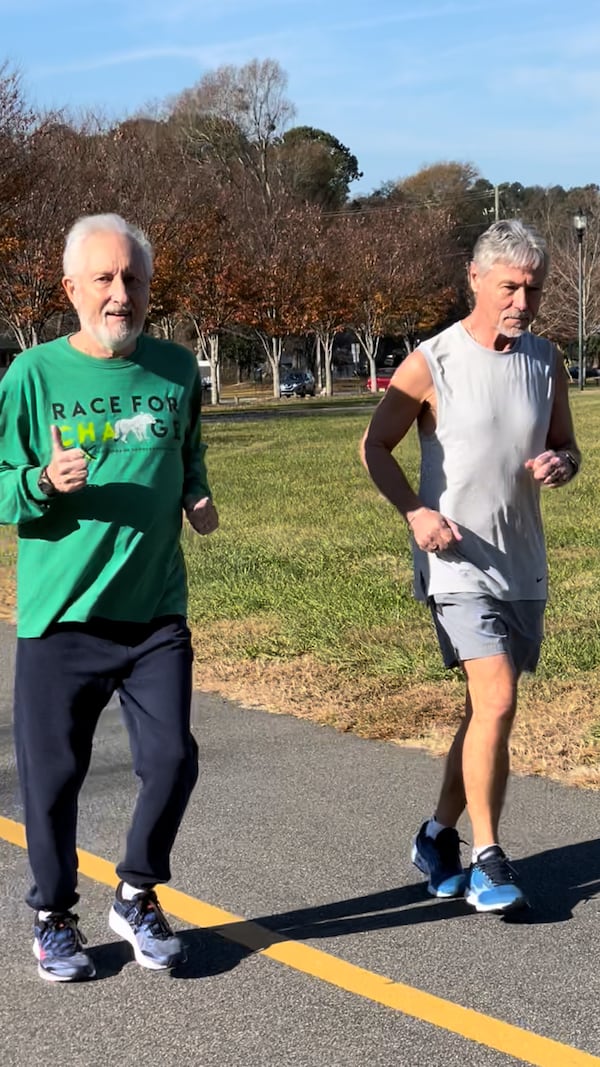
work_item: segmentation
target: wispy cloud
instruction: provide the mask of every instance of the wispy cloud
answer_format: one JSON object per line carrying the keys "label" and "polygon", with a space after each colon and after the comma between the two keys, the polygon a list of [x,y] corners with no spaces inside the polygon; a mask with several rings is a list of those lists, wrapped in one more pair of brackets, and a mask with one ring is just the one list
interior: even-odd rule
{"label": "wispy cloud", "polygon": [[[488,13],[490,8],[489,0],[470,0],[470,2],[450,2],[426,6],[413,6],[408,10],[400,11],[396,9],[385,12],[378,11],[374,14],[363,17],[344,19],[337,24],[337,28],[350,31],[357,31],[382,28],[389,26],[422,22],[432,20],[457,19],[467,16]],[[546,0],[505,0],[504,7],[515,6],[521,8],[525,5],[532,6],[546,7]]]}
{"label": "wispy cloud", "polygon": [[38,79],[69,73],[89,72],[101,69],[148,62],[161,59],[185,59],[190,60],[202,68],[212,68],[221,64],[243,62],[255,55],[269,55],[282,46],[289,37],[288,33],[266,37],[247,38],[236,42],[228,41],[222,44],[213,44],[206,46],[161,45],[109,53],[97,56],[91,56],[65,63],[49,66],[31,67],[31,75]]}
{"label": "wispy cloud", "polygon": [[203,50],[196,48],[186,48],[178,46],[143,48],[96,56],[50,66],[31,67],[31,75],[37,79],[41,79],[67,73],[83,73],[112,67],[164,58],[186,58],[202,63],[203,59]]}
{"label": "wispy cloud", "polygon": [[151,23],[172,26],[187,23],[192,27],[197,29],[208,22],[222,21],[236,15],[259,18],[266,12],[273,11],[280,15],[282,8],[297,8],[301,11],[306,5],[306,0],[202,0],[200,11],[198,0],[179,0],[167,4],[162,0],[146,0],[143,9],[122,12],[126,23],[139,25]]}
{"label": "wispy cloud", "polygon": [[471,3],[451,3],[433,7],[415,7],[408,11],[397,11],[369,16],[355,19],[348,19],[340,21],[335,28],[351,31],[357,31],[382,28],[387,26],[438,19],[476,13],[486,9],[485,0],[479,2]]}
{"label": "wispy cloud", "polygon": [[563,0],[503,0],[501,10],[487,0],[381,0],[373,5],[360,0],[145,0],[144,4],[128,5],[119,0],[103,0],[102,5],[73,0],[0,0],[0,22],[4,49],[19,60],[25,77],[44,102],[121,110],[141,107],[148,98],[168,99],[222,64],[242,65],[255,58],[276,60],[289,77],[289,96],[297,108],[298,122],[329,130],[355,151],[370,187],[388,178],[413,172],[423,163],[443,158],[470,159],[492,180],[564,182],[569,166],[582,182],[596,179],[600,157],[592,135],[600,115],[600,11],[595,0],[578,0],[576,19]]}

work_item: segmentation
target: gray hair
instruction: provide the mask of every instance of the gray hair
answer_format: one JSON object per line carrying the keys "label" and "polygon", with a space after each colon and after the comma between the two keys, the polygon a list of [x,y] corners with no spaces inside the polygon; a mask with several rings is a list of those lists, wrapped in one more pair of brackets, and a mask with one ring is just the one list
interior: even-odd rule
{"label": "gray hair", "polygon": [[474,248],[472,260],[482,275],[499,262],[515,268],[535,270],[542,268],[547,272],[549,264],[549,253],[545,239],[531,226],[517,219],[495,221],[478,239]]}
{"label": "gray hair", "polygon": [[69,277],[76,273],[76,260],[81,246],[90,235],[101,232],[115,233],[128,237],[139,249],[143,257],[149,279],[153,275],[153,252],[150,242],[142,230],[130,224],[116,213],[101,214],[82,216],[73,225],[66,238],[63,259],[63,271],[65,276]]}

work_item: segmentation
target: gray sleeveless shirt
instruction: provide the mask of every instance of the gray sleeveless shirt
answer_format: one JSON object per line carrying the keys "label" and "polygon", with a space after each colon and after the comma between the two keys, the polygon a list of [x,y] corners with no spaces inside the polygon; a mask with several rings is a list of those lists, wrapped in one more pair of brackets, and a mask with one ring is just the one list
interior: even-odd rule
{"label": "gray sleeveless shirt", "polygon": [[419,433],[421,449],[420,500],[457,523],[463,538],[451,549],[440,554],[424,553],[414,545],[415,594],[419,600],[437,594],[462,592],[487,594],[502,600],[545,599],[547,595],[547,566],[539,500],[539,486],[523,464],[545,450],[559,364],[557,350],[547,341],[527,332],[517,338],[509,352],[495,352],[475,343],[460,322],[419,346],[431,371],[437,402],[436,430],[433,434]]}

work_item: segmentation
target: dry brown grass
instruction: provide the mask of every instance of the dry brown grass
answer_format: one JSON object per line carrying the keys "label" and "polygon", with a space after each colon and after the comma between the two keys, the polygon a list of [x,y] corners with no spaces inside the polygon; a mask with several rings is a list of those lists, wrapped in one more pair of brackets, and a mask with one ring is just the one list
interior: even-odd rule
{"label": "dry brown grass", "polygon": [[16,612],[16,598],[14,568],[12,564],[4,563],[0,563],[0,619],[13,623],[15,622]]}
{"label": "dry brown grass", "polygon": [[[273,620],[263,618],[259,621],[229,621],[213,624],[208,631],[194,632],[196,688],[216,693],[241,704],[278,714],[289,714],[367,738],[387,740],[406,746],[419,747],[441,756],[447,749],[460,720],[464,698],[464,683],[458,676],[427,684],[407,686],[390,679],[350,677],[342,670],[307,655],[290,660],[238,659],[235,652],[248,645],[249,627],[257,638],[272,631]],[[549,777],[566,783],[600,790],[600,739],[594,736],[597,715],[598,672],[594,671],[560,683],[526,678],[521,687],[520,708],[512,738],[512,765],[515,772]],[[0,618],[12,623],[15,618],[14,563],[0,563]]]}
{"label": "dry brown grass", "polygon": [[[407,746],[421,747],[439,756],[447,750],[461,717],[465,688],[459,678],[400,689],[393,681],[375,682],[370,678],[350,679],[329,665],[325,666],[306,656],[291,662],[222,660],[209,664],[199,663],[195,671],[198,688],[217,692],[242,704],[281,714],[291,714],[369,738],[390,740]],[[593,711],[597,679],[584,677],[576,687],[570,682],[557,687],[550,693],[535,682],[524,682],[517,721],[512,736],[512,767],[517,773],[541,775],[568,783],[600,788],[599,748],[589,737],[598,715]]]}

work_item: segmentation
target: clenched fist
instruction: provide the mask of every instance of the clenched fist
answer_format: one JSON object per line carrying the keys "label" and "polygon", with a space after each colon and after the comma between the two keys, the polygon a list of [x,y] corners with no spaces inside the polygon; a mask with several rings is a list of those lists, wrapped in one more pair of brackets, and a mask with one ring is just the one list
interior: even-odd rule
{"label": "clenched fist", "polygon": [[210,497],[206,496],[194,502],[186,502],[186,514],[189,521],[195,531],[202,535],[210,534],[218,528],[219,520],[217,511]]}

